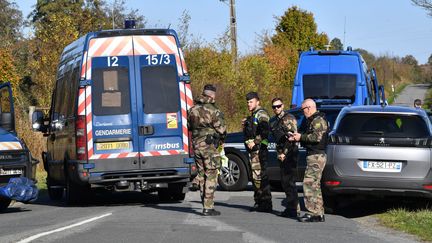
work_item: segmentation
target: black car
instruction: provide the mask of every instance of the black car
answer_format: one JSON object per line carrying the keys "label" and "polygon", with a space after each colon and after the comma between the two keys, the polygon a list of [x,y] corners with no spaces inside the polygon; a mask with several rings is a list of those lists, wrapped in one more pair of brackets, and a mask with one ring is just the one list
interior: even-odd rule
{"label": "black car", "polygon": [[[251,172],[248,153],[245,148],[243,134],[242,132],[228,134],[225,143],[225,151],[226,155],[229,159],[228,166],[221,168],[221,172],[218,179],[220,187],[225,190],[232,191],[241,190],[245,189],[249,181],[251,181]],[[269,148],[268,166],[267,171],[271,185],[278,187],[280,186],[280,175],[279,162],[277,159],[276,148],[274,140],[270,135],[268,150]],[[334,122],[340,111],[340,110],[347,105],[322,105],[317,109],[325,114],[331,128],[333,126]],[[296,181],[301,182],[303,179],[306,166],[306,153],[304,148],[299,147],[298,172]],[[299,130],[301,131],[305,121],[303,113],[299,107],[287,111],[295,116],[298,122]]]}

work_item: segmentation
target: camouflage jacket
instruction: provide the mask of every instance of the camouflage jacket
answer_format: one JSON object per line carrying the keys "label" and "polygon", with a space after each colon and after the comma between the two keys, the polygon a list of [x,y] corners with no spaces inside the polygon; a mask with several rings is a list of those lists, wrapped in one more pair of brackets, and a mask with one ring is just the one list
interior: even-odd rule
{"label": "camouflage jacket", "polygon": [[300,142],[307,150],[308,155],[313,154],[325,153],[326,145],[327,145],[328,123],[324,114],[317,111],[311,116],[307,119],[306,124],[306,132],[301,135]]}
{"label": "camouflage jacket", "polygon": [[253,141],[257,146],[263,144],[267,146],[268,144],[268,137],[270,129],[269,122],[270,118],[267,111],[259,106],[258,106],[246,120],[245,129],[245,139],[246,139],[245,143],[248,144]]}
{"label": "camouflage jacket", "polygon": [[276,141],[276,147],[278,155],[281,154],[287,154],[292,151],[296,150],[297,146],[295,142],[288,142],[288,132],[294,133],[297,132],[297,121],[295,117],[291,114],[283,111],[277,116],[273,116],[270,121],[271,126],[271,130]]}
{"label": "camouflage jacket", "polygon": [[194,143],[198,143],[204,141],[208,135],[217,136],[222,142],[226,135],[226,127],[223,114],[218,108],[215,104],[215,100],[209,96],[201,95],[195,99],[195,104],[188,112],[188,126],[192,133],[192,138]]}

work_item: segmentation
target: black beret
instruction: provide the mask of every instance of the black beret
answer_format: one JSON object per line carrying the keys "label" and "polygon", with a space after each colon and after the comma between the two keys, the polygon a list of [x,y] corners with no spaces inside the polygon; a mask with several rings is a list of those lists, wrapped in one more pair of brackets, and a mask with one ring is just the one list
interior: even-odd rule
{"label": "black beret", "polygon": [[211,91],[216,92],[216,87],[211,84],[207,84],[205,85],[203,90],[205,91],[206,90],[210,90]]}
{"label": "black beret", "polygon": [[249,92],[246,96],[246,100],[248,101],[254,98],[257,98],[255,99],[259,100],[259,97],[257,92]]}

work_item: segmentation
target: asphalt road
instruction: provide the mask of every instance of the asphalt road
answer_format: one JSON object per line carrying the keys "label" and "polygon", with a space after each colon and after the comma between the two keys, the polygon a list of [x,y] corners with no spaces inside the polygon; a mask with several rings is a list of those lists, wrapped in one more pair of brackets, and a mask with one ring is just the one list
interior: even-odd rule
{"label": "asphalt road", "polygon": [[[199,215],[202,210],[198,192],[189,192],[184,203],[159,203],[157,196],[153,194],[138,193],[107,195],[98,196],[91,204],[79,207],[70,207],[60,202],[54,202],[43,196],[33,204],[26,204],[16,203],[0,215],[0,242],[170,242],[313,242],[412,242],[413,238],[391,231],[381,230],[369,221],[361,222],[365,216],[386,210],[393,206],[394,199],[387,203],[365,202],[360,201],[347,204],[343,210],[335,215],[327,214],[325,223],[301,223],[291,219],[282,218],[270,213],[249,212],[248,208],[252,203],[252,196],[253,192],[251,190],[240,192],[216,192],[216,208],[222,212],[222,216],[206,217]],[[282,205],[284,194],[280,192],[273,192],[273,203],[275,212],[283,210]]]}
{"label": "asphalt road", "polygon": [[395,98],[393,105],[411,106],[412,108],[414,100],[418,98],[422,100],[423,101],[430,86],[427,84],[412,84],[412,85],[405,86],[407,87]]}

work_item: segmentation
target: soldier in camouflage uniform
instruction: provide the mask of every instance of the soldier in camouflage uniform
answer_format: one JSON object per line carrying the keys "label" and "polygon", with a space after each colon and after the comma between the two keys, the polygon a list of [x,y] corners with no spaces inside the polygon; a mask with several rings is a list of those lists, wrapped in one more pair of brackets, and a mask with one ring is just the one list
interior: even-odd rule
{"label": "soldier in camouflage uniform", "polygon": [[214,209],[214,194],[217,184],[218,169],[221,166],[219,153],[216,148],[222,143],[226,135],[226,128],[224,120],[223,113],[216,107],[215,102],[216,88],[212,85],[205,85],[202,95],[195,99],[195,105],[188,111],[188,120],[189,128],[192,132],[192,136],[193,146],[198,173],[196,180],[195,180],[199,185],[203,207],[203,215],[208,216],[215,216],[220,215],[220,212]]}
{"label": "soldier in camouflage uniform", "polygon": [[307,162],[307,167],[305,173],[303,184],[305,206],[308,212],[303,216],[297,219],[301,222],[325,222],[323,200],[321,190],[321,184],[320,184],[322,173],[326,163],[326,155],[325,151],[327,142],[328,124],[323,113],[321,113],[317,110],[315,102],[311,99],[305,99],[302,104],[302,109],[307,120],[306,123],[306,130],[304,134],[296,133],[288,139],[291,141],[300,141],[302,145],[306,148],[307,154],[306,160]]}
{"label": "soldier in camouflage uniform", "polygon": [[267,145],[268,147],[269,123],[269,116],[266,110],[265,110],[259,106],[259,98],[257,92],[249,92],[246,96],[249,111],[251,112],[251,115],[244,120],[244,128],[245,144],[246,148],[249,153],[254,190],[254,198],[255,204],[249,211],[272,212],[271,192],[268,177],[266,171],[266,167],[268,152]]}
{"label": "soldier in camouflage uniform", "polygon": [[281,98],[274,98],[272,101],[272,108],[275,115],[270,120],[271,130],[276,143],[277,157],[280,162],[280,171],[282,187],[286,195],[286,209],[278,215],[280,216],[290,218],[297,218],[300,212],[300,208],[298,200],[297,188],[295,182],[297,171],[298,147],[296,142],[291,142],[287,139],[294,133],[297,132],[297,122],[295,117],[289,113],[284,111],[284,106]]}

